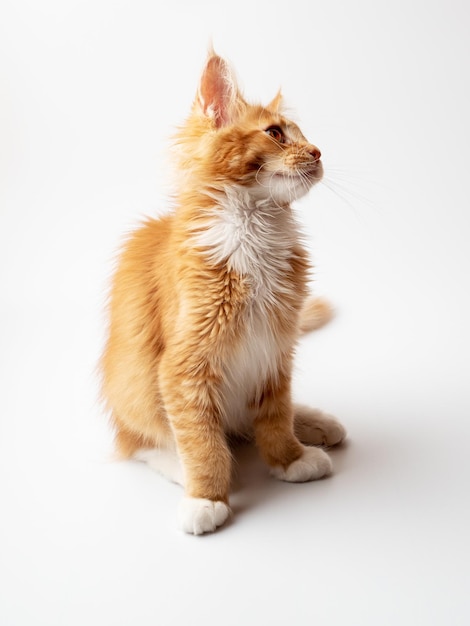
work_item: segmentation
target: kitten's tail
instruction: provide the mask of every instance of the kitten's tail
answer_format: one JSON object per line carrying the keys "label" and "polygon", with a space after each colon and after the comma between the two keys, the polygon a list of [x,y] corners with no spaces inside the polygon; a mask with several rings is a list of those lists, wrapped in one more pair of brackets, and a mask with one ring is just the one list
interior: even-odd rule
{"label": "kitten's tail", "polygon": [[324,299],[311,297],[307,299],[300,313],[300,333],[307,333],[319,329],[330,321],[334,314],[333,310],[330,304]]}

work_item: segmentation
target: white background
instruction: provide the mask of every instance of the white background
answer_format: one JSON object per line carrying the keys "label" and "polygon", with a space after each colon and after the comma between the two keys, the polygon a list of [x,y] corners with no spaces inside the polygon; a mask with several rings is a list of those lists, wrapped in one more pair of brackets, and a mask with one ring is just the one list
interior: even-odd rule
{"label": "white background", "polygon": [[[469,291],[469,8],[463,0],[248,1],[69,0],[2,0],[0,7],[0,369],[1,377],[0,626],[261,625],[463,625],[469,623]],[[235,519],[220,532],[199,539],[178,532],[174,520],[181,491],[140,464],[113,462],[110,432],[98,402],[95,367],[104,335],[103,307],[113,256],[124,234],[143,216],[165,211],[167,193],[165,155],[170,135],[189,110],[211,36],[218,51],[234,63],[248,99],[269,101],[280,85],[307,137],[323,150],[326,178],[298,207],[316,266],[316,289],[334,304],[338,316],[325,330],[301,340],[294,385],[297,399],[335,413],[349,429],[349,444],[332,453],[336,471],[332,479],[304,485],[275,483],[250,447],[240,451],[234,498]]]}

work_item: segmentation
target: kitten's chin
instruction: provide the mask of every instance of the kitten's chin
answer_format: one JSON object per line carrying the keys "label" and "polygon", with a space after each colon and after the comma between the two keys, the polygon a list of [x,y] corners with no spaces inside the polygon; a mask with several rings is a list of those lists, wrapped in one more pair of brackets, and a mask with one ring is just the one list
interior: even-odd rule
{"label": "kitten's chin", "polygon": [[310,169],[306,169],[299,171],[278,171],[273,173],[267,174],[265,180],[261,181],[256,191],[261,196],[273,199],[276,203],[283,204],[287,204],[299,199],[306,195],[314,185],[320,181],[323,175],[323,167],[321,161],[317,161]]}

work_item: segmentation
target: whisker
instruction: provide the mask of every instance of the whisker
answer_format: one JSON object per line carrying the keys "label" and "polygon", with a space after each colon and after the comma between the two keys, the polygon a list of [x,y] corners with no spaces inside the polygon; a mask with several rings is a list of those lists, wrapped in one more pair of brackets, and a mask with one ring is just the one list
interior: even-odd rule
{"label": "whisker", "polygon": [[352,190],[349,185],[347,186],[335,180],[332,180],[330,177],[326,176],[323,179],[323,183],[333,191],[339,190],[337,194],[341,196],[341,192],[344,197],[349,197],[362,203],[371,206],[375,204],[371,199],[357,192]]}
{"label": "whisker", "polygon": [[356,215],[357,217],[357,210],[353,203],[343,194],[339,192],[326,180],[322,180],[321,183],[328,189],[345,203],[350,208],[351,208]]}

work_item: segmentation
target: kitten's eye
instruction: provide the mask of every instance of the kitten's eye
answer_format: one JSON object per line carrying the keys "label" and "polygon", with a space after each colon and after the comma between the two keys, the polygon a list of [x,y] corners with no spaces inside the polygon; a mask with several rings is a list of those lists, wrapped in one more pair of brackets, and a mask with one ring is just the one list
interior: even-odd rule
{"label": "kitten's eye", "polygon": [[285,141],[285,137],[283,132],[281,128],[278,126],[272,126],[268,128],[265,131],[268,135],[280,143],[282,143]]}

